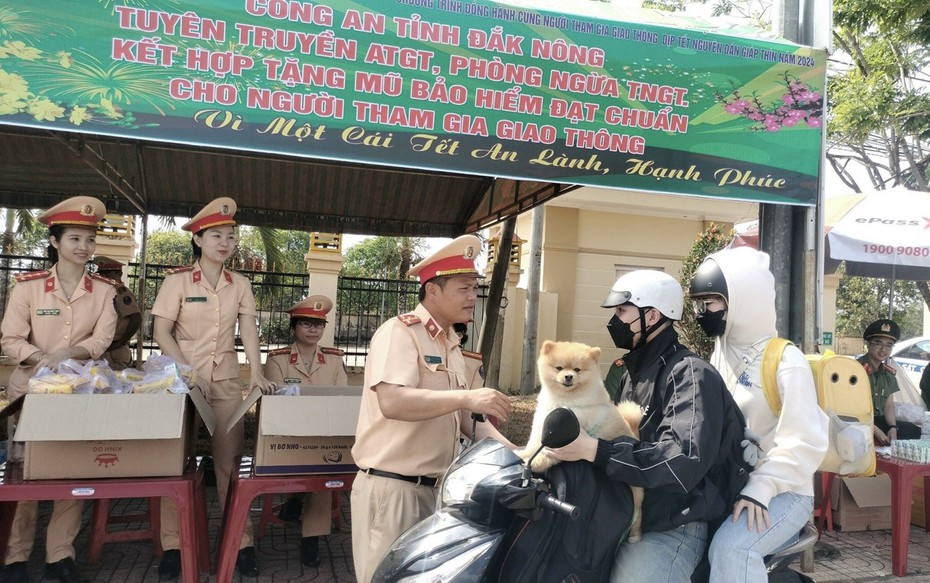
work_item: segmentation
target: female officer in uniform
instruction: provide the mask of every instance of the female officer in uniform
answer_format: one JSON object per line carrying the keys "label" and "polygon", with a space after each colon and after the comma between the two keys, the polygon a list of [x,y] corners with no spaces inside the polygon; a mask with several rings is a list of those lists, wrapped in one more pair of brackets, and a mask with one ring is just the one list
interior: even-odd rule
{"label": "female officer in uniform", "polygon": [[[313,295],[298,303],[288,310],[295,341],[291,346],[270,352],[264,368],[265,377],[279,385],[291,384],[326,387],[347,385],[347,378],[341,350],[317,346],[327,323],[327,316],[334,304],[327,296]],[[302,537],[300,551],[301,564],[308,567],[319,566],[319,537],[331,534],[331,494],[327,492],[305,494],[301,519],[301,531]],[[300,496],[288,500],[287,504],[299,504]]]}
{"label": "female officer in uniform", "polygon": [[[7,393],[12,401],[28,391],[27,381],[40,366],[53,368],[68,358],[83,360],[99,358],[112,341],[117,318],[114,306],[115,288],[112,281],[86,272],[85,267],[95,253],[97,225],[106,213],[104,204],[96,198],[79,195],[52,207],[37,219],[49,227],[48,259],[54,264],[49,270],[18,275],[0,327],[3,352],[19,363],[10,379]],[[86,581],[75,565],[73,541],[80,527],[83,502],[79,500],[60,500],[55,502],[47,533],[45,577],[66,582]],[[18,502],[11,530],[2,579],[10,583],[28,581],[27,562],[36,535],[37,502]],[[9,427],[11,436],[17,419],[11,418]]]}
{"label": "female officer in uniform", "polygon": [[[234,252],[237,242],[233,219],[237,206],[231,198],[221,197],[212,201],[181,228],[193,234],[194,265],[170,270],[165,277],[152,309],[154,317],[153,335],[163,354],[194,368],[199,384],[217,419],[217,427],[222,428],[241,403],[243,387],[239,380],[239,364],[234,342],[237,325],[251,369],[249,389],[259,388],[265,394],[275,388],[261,373],[259,337],[256,319],[256,304],[249,280],[225,268],[224,263]],[[243,449],[243,426],[241,422],[229,432],[217,431],[211,439],[220,508],[224,509],[230,476]],[[165,552],[159,565],[159,578],[163,580],[176,579],[181,572],[176,505],[163,499],[161,522],[161,542]],[[258,576],[258,566],[253,544],[251,523],[247,523],[236,566],[242,576]]]}

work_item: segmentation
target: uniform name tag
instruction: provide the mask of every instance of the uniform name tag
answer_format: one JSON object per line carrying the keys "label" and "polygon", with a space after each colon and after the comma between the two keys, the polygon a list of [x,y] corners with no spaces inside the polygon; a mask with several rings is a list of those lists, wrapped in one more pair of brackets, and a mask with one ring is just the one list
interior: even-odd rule
{"label": "uniform name tag", "polygon": [[187,302],[206,302],[207,298],[205,296],[201,296],[199,297],[186,297],[185,300]]}
{"label": "uniform name tag", "polygon": [[428,364],[442,364],[442,358],[439,356],[426,355],[425,358],[425,362]]}
{"label": "uniform name tag", "polygon": [[60,309],[37,309],[35,313],[39,316],[54,315],[60,315]]}
{"label": "uniform name tag", "polygon": [[285,378],[283,383],[290,384],[300,384],[301,380],[302,379],[296,378]]}

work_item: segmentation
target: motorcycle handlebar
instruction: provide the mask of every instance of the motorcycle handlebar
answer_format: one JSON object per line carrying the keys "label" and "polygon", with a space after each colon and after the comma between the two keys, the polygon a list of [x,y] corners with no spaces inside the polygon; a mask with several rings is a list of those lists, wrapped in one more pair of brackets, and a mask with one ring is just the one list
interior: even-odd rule
{"label": "motorcycle handlebar", "polygon": [[579,516],[580,512],[576,506],[563,501],[548,493],[540,493],[537,499],[537,503],[538,507],[551,510],[564,515],[568,517],[572,520],[576,520]]}

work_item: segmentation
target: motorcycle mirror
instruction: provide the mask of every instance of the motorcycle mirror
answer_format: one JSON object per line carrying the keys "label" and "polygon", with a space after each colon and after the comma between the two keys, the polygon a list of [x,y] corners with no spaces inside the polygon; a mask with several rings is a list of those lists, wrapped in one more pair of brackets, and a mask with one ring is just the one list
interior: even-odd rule
{"label": "motorcycle mirror", "polygon": [[551,411],[546,417],[543,424],[542,437],[541,441],[542,445],[551,448],[558,448],[566,446],[577,438],[580,433],[580,424],[574,412],[565,407],[560,407]]}

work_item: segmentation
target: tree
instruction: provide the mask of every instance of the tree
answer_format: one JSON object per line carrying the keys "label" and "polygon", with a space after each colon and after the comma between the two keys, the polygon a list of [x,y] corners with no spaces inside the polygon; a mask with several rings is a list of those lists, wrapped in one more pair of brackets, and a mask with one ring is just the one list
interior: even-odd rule
{"label": "tree", "polygon": [[193,260],[190,234],[175,230],[157,230],[149,234],[146,243],[146,262],[155,265],[182,266],[191,264]]}
{"label": "tree", "polygon": [[410,267],[415,263],[422,259],[421,253],[425,246],[425,242],[422,238],[408,237],[386,237],[380,236],[366,239],[351,247],[346,251],[342,274],[351,277],[364,277],[384,279],[405,279]]}
{"label": "tree", "polygon": [[[840,336],[859,337],[867,325],[877,319],[888,317],[889,299],[889,280],[885,279],[848,276],[842,275],[837,293],[836,333]],[[922,335],[922,303],[914,281],[894,281],[894,308],[891,318],[901,327],[901,338],[908,338]]]}
{"label": "tree", "polygon": [[[924,72],[930,60],[930,9],[924,0],[834,0],[834,37],[843,54],[834,55],[834,65],[830,75],[828,139],[827,160],[846,185],[858,193],[863,191],[852,168],[862,169],[871,189],[880,190],[891,186],[904,185],[914,190],[929,191],[928,168],[930,159],[930,97],[925,89],[927,78]],[[925,303],[930,307],[930,287],[925,280],[915,284]]]}
{"label": "tree", "polygon": [[[711,223],[706,230],[699,234],[688,255],[683,261],[680,282],[684,290],[688,290],[695,271],[707,256],[726,247],[734,237],[733,231],[725,232],[719,225]],[[677,327],[682,343],[704,359],[709,358],[714,348],[714,339],[707,336],[699,326],[692,310],[687,305],[683,311],[682,318]]]}

